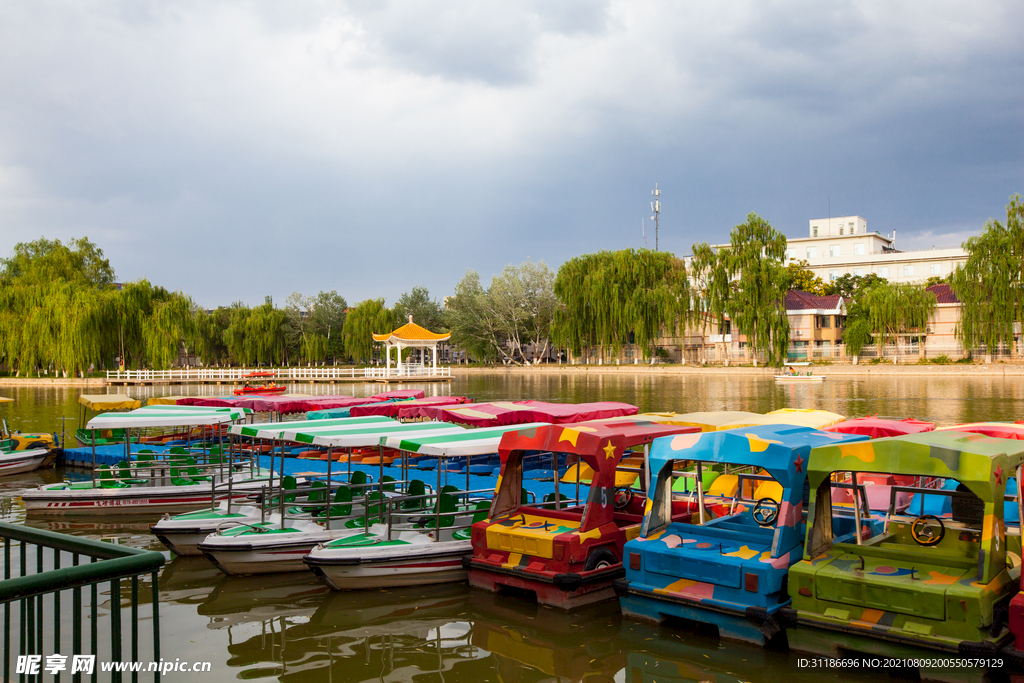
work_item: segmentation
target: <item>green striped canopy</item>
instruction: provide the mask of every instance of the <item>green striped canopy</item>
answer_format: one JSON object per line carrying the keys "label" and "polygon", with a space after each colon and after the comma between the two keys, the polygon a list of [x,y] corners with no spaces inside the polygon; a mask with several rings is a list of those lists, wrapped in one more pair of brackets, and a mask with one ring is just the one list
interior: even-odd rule
{"label": "green striped canopy", "polygon": [[312,432],[285,433],[281,438],[293,441],[331,447],[348,447],[355,448],[381,445],[381,439],[394,436],[423,434],[446,435],[466,432],[465,428],[442,422],[398,423],[393,422],[390,424],[368,425],[361,428],[331,430]]}
{"label": "green striped canopy", "polygon": [[323,420],[307,420],[270,422],[236,425],[231,428],[231,434],[252,437],[270,439],[283,439],[285,433],[303,432],[308,433],[338,429],[359,428],[375,424],[386,423],[391,424],[396,423],[393,419],[382,416],[369,416],[353,418],[338,418]]}
{"label": "green striped canopy", "polygon": [[250,409],[230,407],[206,407],[153,405],[126,412],[103,413],[93,417],[86,425],[86,429],[130,429],[150,427],[178,427],[223,424],[243,418],[252,413]]}

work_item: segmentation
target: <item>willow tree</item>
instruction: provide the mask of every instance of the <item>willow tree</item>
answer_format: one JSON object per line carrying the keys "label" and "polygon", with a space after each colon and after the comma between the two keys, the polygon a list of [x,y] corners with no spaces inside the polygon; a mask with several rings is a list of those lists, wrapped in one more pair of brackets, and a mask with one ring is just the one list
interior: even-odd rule
{"label": "willow tree", "polygon": [[883,350],[880,356],[884,356],[884,347],[894,343],[897,347],[894,363],[898,360],[898,349],[899,341],[902,337],[922,332],[934,311],[937,302],[935,294],[928,291],[922,284],[902,283],[893,283],[884,281],[874,285],[863,292],[860,299],[875,339]]}
{"label": "willow tree", "polygon": [[496,322],[490,314],[490,305],[487,291],[482,287],[478,273],[470,269],[455,286],[453,295],[446,300],[445,318],[451,330],[451,343],[467,353],[467,361],[472,358],[478,361],[491,361],[497,359],[503,351]]}
{"label": "willow tree", "polygon": [[789,285],[789,277],[785,265],[786,237],[757,214],[749,213],[746,222],[733,228],[726,258],[730,274],[737,279],[737,287],[728,304],[728,313],[737,331],[747,337],[747,342],[753,353],[753,361],[756,368],[758,352],[764,352],[768,365],[780,365],[785,361],[789,343],[789,324],[785,306],[785,294]]}
{"label": "willow tree", "polygon": [[[690,270],[692,283],[689,323],[698,326],[701,332],[701,362],[705,362],[704,351],[704,339],[711,321],[715,322],[722,339],[722,348],[724,348],[724,330],[726,326],[726,313],[732,291],[725,251],[717,252],[706,243],[692,245],[693,253]],[[728,362],[727,352],[724,359]]]}
{"label": "willow tree", "polygon": [[1014,325],[1024,319],[1024,205],[1019,194],[1011,197],[1005,225],[996,220],[988,220],[982,234],[968,239],[963,246],[968,253],[967,261],[952,274],[951,287],[961,303],[960,320],[956,331],[957,337],[968,351],[979,346],[985,346],[987,362],[991,362],[992,351],[1003,344],[1011,345],[1015,356]]}
{"label": "willow tree", "polygon": [[650,356],[656,341],[667,329],[679,333],[680,325],[690,317],[691,299],[685,265],[682,260],[668,252],[629,249],[613,252],[604,251],[576,257],[561,265],[553,287],[560,304],[554,325],[556,339],[578,355],[582,349],[595,345],[600,347],[602,359],[607,346],[617,355],[625,344],[632,343],[646,355]]}
{"label": "willow tree", "polygon": [[393,312],[384,305],[384,298],[379,299],[368,299],[358,304],[348,312],[342,333],[345,348],[348,354],[358,362],[370,362],[373,357],[373,344],[372,333],[382,334],[392,331],[395,322]]}

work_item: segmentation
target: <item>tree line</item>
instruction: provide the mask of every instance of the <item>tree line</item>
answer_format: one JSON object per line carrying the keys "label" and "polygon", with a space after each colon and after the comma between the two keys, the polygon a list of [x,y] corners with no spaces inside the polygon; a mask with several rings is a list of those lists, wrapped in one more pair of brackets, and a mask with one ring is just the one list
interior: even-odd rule
{"label": "tree line", "polygon": [[[565,352],[571,357],[596,356],[607,360],[629,345],[646,358],[655,356],[659,338],[697,334],[704,340],[712,327],[745,335],[752,356],[775,366],[785,361],[791,340],[785,302],[787,289],[844,296],[848,310],[843,339],[854,356],[867,344],[890,345],[909,335],[922,333],[936,306],[936,297],[927,288],[935,279],[919,284],[893,283],[874,275],[862,277],[847,274],[827,284],[812,274],[806,262],[786,262],[786,236],[752,212],[730,232],[729,244],[717,249],[705,243],[695,244],[688,260],[667,252],[633,249],[588,253],[569,259],[555,272],[542,261],[508,266],[485,286],[477,272],[469,269],[442,306],[424,287],[413,287],[388,308],[384,299],[368,299],[350,307],[336,291],[290,295],[281,309],[268,297],[263,305],[249,307],[240,302],[210,311],[201,310],[188,295],[153,285],[144,279],[117,285],[114,271],[98,246],[84,238],[64,242],[44,239],[16,245],[10,258],[0,260],[0,364],[19,375],[46,370],[66,375],[115,367],[162,368],[195,356],[205,365],[368,363],[376,358],[371,333],[387,332],[412,318],[431,331],[451,330],[451,344],[473,361],[523,365]],[[967,261],[945,280],[963,304],[956,334],[966,349],[1013,347],[1015,330],[1024,319],[1024,202],[1015,194],[1007,207],[1007,221],[989,220],[981,234],[966,241]]]}

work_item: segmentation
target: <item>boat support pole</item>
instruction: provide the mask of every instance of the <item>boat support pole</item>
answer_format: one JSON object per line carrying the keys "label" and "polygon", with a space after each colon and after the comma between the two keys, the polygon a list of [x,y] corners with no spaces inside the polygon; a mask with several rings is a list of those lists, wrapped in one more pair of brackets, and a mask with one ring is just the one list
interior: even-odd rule
{"label": "boat support pole", "polygon": [[91,433],[92,463],[92,488],[96,488],[96,447],[95,443],[96,435],[96,430],[92,428]]}
{"label": "boat support pole", "polygon": [[553,460],[554,482],[554,491],[555,507],[554,509],[559,510],[561,509],[560,500],[559,481],[558,454],[553,451],[552,454]]}
{"label": "boat support pole", "polygon": [[861,529],[862,525],[860,492],[857,479],[856,472],[851,472],[853,482],[855,521],[855,537],[857,545],[862,545],[862,540]]}
{"label": "boat support pole", "polygon": [[329,445],[327,453],[328,457],[327,464],[327,497],[326,520],[325,524],[328,531],[330,531],[331,525],[330,523],[331,519],[332,497],[331,492],[332,476],[333,447]]}
{"label": "boat support pole", "polygon": [[[228,475],[228,496],[227,511],[229,516],[231,513],[232,502],[233,500],[232,494],[233,466],[234,462],[233,453],[234,435],[229,435]],[[222,447],[222,459],[223,457],[223,445]]]}
{"label": "boat support pole", "polygon": [[702,465],[700,461],[697,461],[696,468],[696,486],[698,503],[699,519],[699,523],[702,527],[705,523],[704,492],[702,482]]}

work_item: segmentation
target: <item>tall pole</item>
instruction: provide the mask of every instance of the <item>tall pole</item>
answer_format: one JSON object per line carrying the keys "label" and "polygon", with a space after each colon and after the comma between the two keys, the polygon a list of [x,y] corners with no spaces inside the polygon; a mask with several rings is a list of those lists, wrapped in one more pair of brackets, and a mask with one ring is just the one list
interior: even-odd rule
{"label": "tall pole", "polygon": [[652,190],[652,194],[655,198],[651,203],[651,209],[653,214],[650,218],[655,222],[656,242],[655,251],[659,251],[659,219],[661,210],[660,199],[659,199],[661,192],[656,181],[654,190]]}

